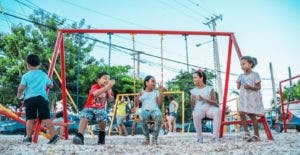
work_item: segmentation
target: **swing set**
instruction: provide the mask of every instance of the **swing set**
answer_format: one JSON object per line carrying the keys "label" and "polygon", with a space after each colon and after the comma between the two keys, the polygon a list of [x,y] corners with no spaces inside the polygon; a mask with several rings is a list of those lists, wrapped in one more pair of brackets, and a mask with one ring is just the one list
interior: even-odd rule
{"label": "swing set", "polygon": [[[194,31],[181,31],[159,30],[127,30],[105,29],[62,29],[58,31],[57,38],[50,65],[48,72],[48,77],[52,78],[54,70],[58,55],[60,55],[60,68],[61,88],[62,92],[63,114],[63,121],[66,125],[68,121],[67,116],[67,98],[66,77],[65,54],[64,35],[69,34],[93,33],[108,34],[128,34],[132,36],[133,44],[132,50],[135,51],[135,39],[135,35],[160,35],[161,51],[161,75],[163,79],[163,43],[165,35],[202,36],[215,36],[228,37],[228,43],[227,56],[225,78],[225,84],[222,102],[221,126],[220,127],[219,137],[223,137],[224,132],[223,130],[225,125],[236,124],[240,124],[242,121],[225,121],[226,105],[227,101],[230,73],[231,68],[232,46],[234,46],[236,52],[239,60],[242,56],[242,54],[239,47],[235,37],[234,33],[230,32],[216,32]],[[258,121],[263,124],[268,140],[273,140],[273,138],[267,123],[266,119],[263,115]],[[38,134],[40,130],[40,123],[35,130],[34,135],[33,142],[37,142],[38,138]],[[68,140],[68,128],[69,127],[65,126],[64,134],[64,138]],[[134,83],[134,92],[136,92],[136,80],[135,70],[133,71]],[[133,66],[135,69],[135,52],[133,54]],[[183,111],[182,119],[184,122],[184,109]],[[181,106],[184,108],[184,101]],[[127,94],[118,94],[122,96]],[[252,121],[247,121],[250,123]],[[181,95],[184,96],[184,94]]]}

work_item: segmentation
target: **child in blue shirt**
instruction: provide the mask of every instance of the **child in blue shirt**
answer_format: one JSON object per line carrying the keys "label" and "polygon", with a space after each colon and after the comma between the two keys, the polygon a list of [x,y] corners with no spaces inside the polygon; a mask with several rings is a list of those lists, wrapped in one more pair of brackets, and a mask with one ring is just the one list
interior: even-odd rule
{"label": "child in blue shirt", "polygon": [[23,75],[21,79],[21,82],[18,88],[17,97],[20,98],[24,92],[24,100],[26,116],[26,129],[27,137],[22,142],[31,142],[32,140],[34,122],[37,117],[42,121],[42,124],[45,124],[52,138],[50,140],[47,144],[55,144],[59,140],[59,136],[55,134],[54,126],[50,118],[50,114],[49,103],[47,94],[46,89],[48,87],[52,87],[52,82],[47,75],[47,74],[40,70],[39,69],[41,65],[40,60],[38,56],[34,54],[27,55],[27,66],[28,72]]}

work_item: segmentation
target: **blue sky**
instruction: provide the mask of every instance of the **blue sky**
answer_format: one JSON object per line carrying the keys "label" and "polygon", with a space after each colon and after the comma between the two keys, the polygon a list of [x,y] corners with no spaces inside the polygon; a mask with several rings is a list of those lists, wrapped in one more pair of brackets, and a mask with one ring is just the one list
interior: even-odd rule
{"label": "blue sky", "polygon": [[[204,17],[210,17],[213,13],[218,15],[222,14],[223,20],[217,22],[217,31],[223,31],[234,32],[243,54],[253,56],[257,58],[259,63],[255,70],[260,73],[261,77],[270,79],[269,62],[273,63],[276,84],[277,86],[279,81],[288,77],[288,73],[287,69],[290,65],[293,75],[300,75],[300,53],[298,45],[300,40],[300,1],[296,0],[254,0],[250,1],[240,0],[146,0],[112,0],[108,1],[102,0],[91,0],[87,1],[79,0],[46,0],[42,1],[36,0],[2,0],[1,3],[5,11],[22,16],[27,16],[32,13],[32,10],[18,2],[33,6],[32,3],[48,11],[75,21],[85,18],[87,24],[95,28],[112,29],[154,29],[177,30],[210,31],[210,29],[202,23],[207,21]],[[211,68],[213,67],[212,42],[196,48],[195,44],[211,40],[211,37],[188,37],[188,44],[191,64]],[[182,36],[165,36],[164,40],[165,56],[174,59],[185,62],[184,40]],[[137,49],[146,51],[155,55],[159,55],[160,41],[159,36],[139,36],[137,38]],[[132,61],[129,55],[118,51],[113,51],[112,60],[112,64],[122,65],[127,64],[131,65]],[[221,70],[225,70],[226,59],[227,41],[225,38],[218,38],[219,44],[221,63]],[[270,80],[263,80],[263,89],[265,107],[269,107],[272,93]],[[143,75],[152,74],[160,80],[160,70],[159,66],[153,65],[141,64]],[[129,35],[113,35],[113,43],[132,48],[132,43]],[[0,23],[1,31],[8,32],[10,23],[18,23],[22,21],[0,15]],[[93,50],[93,55],[99,59],[102,57],[107,64],[107,47],[103,45],[99,45]],[[232,72],[240,75],[241,71],[235,54],[233,55]],[[178,73],[165,69],[165,76],[164,81],[171,79]],[[164,64],[172,69],[185,69],[185,66],[167,62]],[[236,76],[231,76],[230,87],[234,90]],[[161,60],[145,57],[142,58],[158,64]],[[99,39],[107,41],[107,35],[93,35]],[[123,58],[121,62],[119,58]]]}

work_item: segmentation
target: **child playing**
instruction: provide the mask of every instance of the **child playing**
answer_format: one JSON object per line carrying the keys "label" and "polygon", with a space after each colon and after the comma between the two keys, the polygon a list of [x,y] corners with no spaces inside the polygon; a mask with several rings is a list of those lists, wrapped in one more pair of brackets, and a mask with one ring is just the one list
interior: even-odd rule
{"label": "child playing", "polygon": [[169,96],[170,103],[169,106],[169,112],[170,114],[168,118],[169,131],[172,132],[176,132],[176,122],[177,116],[178,104],[174,98],[173,96]]}
{"label": "child playing", "polygon": [[218,134],[220,125],[220,111],[216,102],[215,92],[211,86],[207,86],[206,83],[206,74],[200,69],[193,74],[193,81],[196,87],[194,88],[190,91],[191,95],[191,106],[193,110],[193,121],[196,129],[197,137],[197,142],[202,143],[203,143],[202,130],[202,119],[206,117],[214,119],[213,120],[213,136],[212,141],[214,141],[218,138]]}
{"label": "child playing", "polygon": [[139,109],[135,111],[134,107],[132,110],[132,113],[134,113],[133,118],[132,128],[131,135],[134,136],[136,128],[138,122],[140,122],[140,118],[138,114],[140,111]]}
{"label": "child playing", "polygon": [[[261,80],[258,73],[252,71],[252,70],[257,64],[257,59],[249,56],[245,56],[241,58],[241,67],[244,72],[243,74],[239,75],[238,79],[237,80],[237,88],[240,89],[239,106],[239,112],[243,126],[245,131],[245,135],[244,139],[250,142],[251,141],[260,141],[259,137],[258,128],[258,123],[256,117],[257,116],[263,116],[264,114],[264,108],[263,106],[261,92],[260,93],[261,85]],[[253,122],[254,134],[253,138],[250,135],[246,118],[246,114],[250,117]]]}
{"label": "child playing", "polygon": [[117,114],[116,114],[118,129],[119,135],[122,135],[124,130],[125,136],[128,136],[128,134],[125,124],[124,126],[124,122],[126,118],[126,109],[127,103],[124,98],[124,96],[121,96],[121,100],[118,102],[117,107]]}
{"label": "child playing", "polygon": [[81,117],[79,125],[78,133],[74,136],[73,140],[73,144],[84,144],[84,136],[83,136],[86,128],[89,122],[91,123],[94,120],[99,123],[99,129],[100,129],[98,137],[98,144],[102,145],[105,144],[105,131],[107,116],[106,108],[107,100],[109,99],[113,99],[113,95],[111,89],[115,82],[114,80],[110,80],[110,76],[106,72],[102,72],[97,75],[97,83],[93,85],[92,86],[89,92],[87,100],[83,110],[81,112]]}
{"label": "child playing", "polygon": [[153,144],[157,144],[157,140],[162,123],[162,114],[158,106],[162,103],[163,91],[163,87],[159,85],[159,92],[158,92],[154,90],[156,82],[155,81],[155,77],[149,75],[145,77],[144,82],[144,87],[142,91],[140,92],[136,98],[135,103],[135,107],[138,108],[139,106],[139,102],[143,103],[142,104],[142,109],[139,115],[141,120],[141,124],[143,132],[145,139],[142,143],[142,144],[147,145],[150,143],[150,139],[148,125],[148,121],[150,120],[150,116],[153,119],[154,123],[154,128],[152,142]]}
{"label": "child playing", "polygon": [[162,126],[164,133],[164,135],[169,134],[167,133],[171,130],[169,130],[168,120],[170,115],[169,108],[165,108],[165,111],[163,117],[163,121]]}
{"label": "child playing", "polygon": [[25,95],[24,98],[26,117],[26,131],[27,137],[22,142],[31,142],[32,140],[34,122],[37,117],[42,121],[42,124],[45,124],[52,138],[50,140],[47,144],[55,144],[59,140],[59,136],[55,134],[54,126],[50,118],[50,114],[49,103],[47,94],[46,89],[48,87],[52,87],[52,82],[47,75],[47,74],[40,70],[39,69],[41,65],[40,60],[38,56],[34,54],[27,55],[27,66],[28,72],[23,75],[21,79],[21,82],[18,88],[17,97],[20,98],[24,92]]}
{"label": "child playing", "polygon": [[55,113],[53,121],[54,125],[56,125],[54,128],[57,134],[58,132],[59,134],[60,135],[58,136],[63,137],[64,133],[64,126],[58,126],[59,124],[63,122],[63,111],[58,111],[60,112]]}

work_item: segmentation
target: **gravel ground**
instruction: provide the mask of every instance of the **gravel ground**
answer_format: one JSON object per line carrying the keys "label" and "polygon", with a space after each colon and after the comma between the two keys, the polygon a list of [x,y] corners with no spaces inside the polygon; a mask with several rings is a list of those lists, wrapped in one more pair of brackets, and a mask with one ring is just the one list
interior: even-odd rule
{"label": "gravel ground", "polygon": [[60,139],[55,145],[51,145],[45,144],[49,141],[41,136],[40,136],[37,144],[31,143],[22,143],[23,136],[19,135],[0,135],[0,154],[26,154],[30,155],[35,154],[111,154],[131,154],[135,155],[148,154],[152,155],[157,154],[173,155],[174,154],[244,154],[275,154],[273,155],[283,154],[300,155],[300,133],[294,132],[293,131],[286,133],[273,133],[274,141],[268,141],[262,131],[260,131],[262,142],[246,142],[242,140],[243,133],[226,133],[224,137],[216,142],[211,142],[211,134],[207,133],[204,133],[204,143],[202,144],[196,142],[195,133],[183,133],[185,134],[176,133],[165,135],[160,135],[158,142],[158,145],[151,145],[145,146],[141,144],[143,137],[142,135],[130,136],[106,136],[106,144],[103,146],[97,145],[97,137],[93,138],[87,134],[85,136],[85,145],[73,145],[71,140],[73,137],[71,135],[69,140]]}

